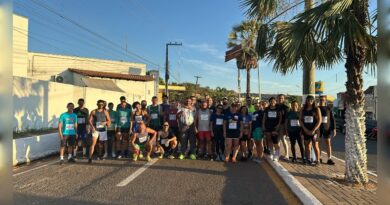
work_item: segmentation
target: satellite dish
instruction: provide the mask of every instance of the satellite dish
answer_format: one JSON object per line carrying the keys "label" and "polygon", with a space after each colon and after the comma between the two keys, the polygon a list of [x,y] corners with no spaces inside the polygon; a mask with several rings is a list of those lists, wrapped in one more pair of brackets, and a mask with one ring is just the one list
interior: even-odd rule
{"label": "satellite dish", "polygon": [[62,83],[64,80],[65,79],[61,76],[57,76],[55,79],[56,82],[58,82]]}

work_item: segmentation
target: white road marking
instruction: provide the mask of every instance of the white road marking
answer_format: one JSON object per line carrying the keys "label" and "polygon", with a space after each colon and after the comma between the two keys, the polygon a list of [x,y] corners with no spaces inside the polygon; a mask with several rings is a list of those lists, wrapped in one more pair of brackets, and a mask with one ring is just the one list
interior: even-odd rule
{"label": "white road marking", "polygon": [[52,164],[57,163],[58,163],[58,160],[56,160],[54,161],[40,166],[24,171],[19,173],[13,174],[13,178],[14,177],[30,172],[35,170],[40,169]]}
{"label": "white road marking", "polygon": [[158,161],[158,159],[152,159],[151,161],[147,163],[142,167],[140,168],[118,184],[115,186],[119,187],[123,187],[130,183],[132,181],[137,177],[143,173],[146,169]]}

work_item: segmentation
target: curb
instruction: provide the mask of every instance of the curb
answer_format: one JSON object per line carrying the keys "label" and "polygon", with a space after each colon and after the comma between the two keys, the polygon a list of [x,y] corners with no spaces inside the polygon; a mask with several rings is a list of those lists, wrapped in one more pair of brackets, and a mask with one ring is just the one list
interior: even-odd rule
{"label": "curb", "polygon": [[306,205],[322,205],[322,203],[309,191],[291,174],[278,162],[273,161],[268,158],[269,157],[264,157],[264,158],[273,168],[283,180],[294,194],[298,197],[301,202]]}

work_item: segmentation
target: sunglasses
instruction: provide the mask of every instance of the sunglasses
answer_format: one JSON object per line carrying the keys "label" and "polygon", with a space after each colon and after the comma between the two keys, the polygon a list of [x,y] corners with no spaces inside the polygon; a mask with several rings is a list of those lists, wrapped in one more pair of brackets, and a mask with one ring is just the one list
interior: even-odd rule
{"label": "sunglasses", "polygon": [[168,127],[170,125],[163,125],[163,127]]}

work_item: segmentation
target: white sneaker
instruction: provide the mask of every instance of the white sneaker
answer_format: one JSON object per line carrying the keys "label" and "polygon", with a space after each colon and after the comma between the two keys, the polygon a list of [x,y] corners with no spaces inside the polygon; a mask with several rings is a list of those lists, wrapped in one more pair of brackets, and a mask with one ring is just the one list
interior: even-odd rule
{"label": "white sneaker", "polygon": [[273,154],[269,154],[271,155],[269,156],[271,160],[274,160],[274,155]]}
{"label": "white sneaker", "polygon": [[117,158],[120,159],[123,157],[120,155],[119,154]]}
{"label": "white sneaker", "polygon": [[104,160],[105,159],[107,158],[107,154],[106,152],[103,156]]}
{"label": "white sneaker", "polygon": [[278,162],[279,158],[278,157],[274,157],[274,161],[277,162]]}
{"label": "white sneaker", "polygon": [[115,158],[116,156],[117,155],[113,152],[111,156],[113,157],[111,158]]}

